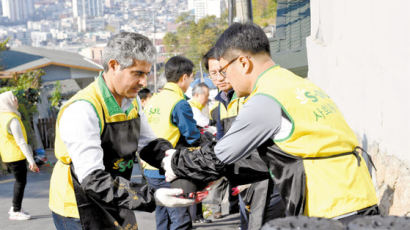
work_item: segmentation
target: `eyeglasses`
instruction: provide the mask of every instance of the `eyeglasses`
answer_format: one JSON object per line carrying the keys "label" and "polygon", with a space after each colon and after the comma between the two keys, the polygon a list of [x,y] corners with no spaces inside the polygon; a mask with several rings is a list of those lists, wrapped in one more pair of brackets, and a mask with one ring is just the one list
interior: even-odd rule
{"label": "eyeglasses", "polygon": [[221,76],[219,72],[217,71],[219,70],[214,70],[210,72],[209,75],[211,79],[215,80],[219,77],[217,76]]}
{"label": "eyeglasses", "polygon": [[226,73],[227,69],[229,66],[230,65],[236,61],[240,56],[237,56],[237,57],[233,59],[229,62],[223,67],[218,70],[217,72],[224,78],[226,78]]}

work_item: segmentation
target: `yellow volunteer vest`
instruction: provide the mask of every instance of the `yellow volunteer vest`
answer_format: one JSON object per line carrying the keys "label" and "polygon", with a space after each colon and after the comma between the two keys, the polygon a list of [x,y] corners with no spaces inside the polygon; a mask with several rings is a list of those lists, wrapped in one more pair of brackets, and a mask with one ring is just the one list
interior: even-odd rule
{"label": "yellow volunteer vest", "polygon": [[219,105],[220,102],[216,100],[214,101],[210,104],[209,115],[210,119],[213,119],[212,114],[215,109],[218,109]]}
{"label": "yellow volunteer vest", "polygon": [[201,111],[203,111],[201,110],[205,107],[197,101],[193,99],[192,99],[188,101],[189,105],[192,107],[196,108]]}
{"label": "yellow volunteer vest", "polygon": [[224,107],[226,106],[221,105],[220,108],[220,118],[221,120],[229,118],[236,117],[237,116],[240,109],[243,105],[245,100],[245,97],[238,98],[235,93],[229,103],[227,108]]}
{"label": "yellow volunteer vest", "polygon": [[26,159],[26,158],[17,144],[12,134],[9,133],[8,128],[10,121],[15,118],[19,121],[22,131],[24,137],[27,143],[27,137],[25,128],[22,122],[20,117],[16,114],[11,112],[1,112],[0,115],[0,147],[1,145],[0,154],[3,162],[7,163],[10,162],[14,162]]}
{"label": "yellow volunteer vest", "polygon": [[239,110],[243,105],[245,100],[245,97],[238,98],[235,93],[234,93],[227,107],[224,106],[220,101],[216,101],[211,107],[209,114],[210,118],[213,119],[212,115],[216,109],[219,109],[219,118],[223,129],[225,133],[226,133],[231,126],[234,120],[238,114]]}
{"label": "yellow volunteer vest", "polygon": [[[177,126],[174,125],[171,120],[172,118],[172,113],[173,109],[178,102],[185,99],[184,93],[178,85],[171,82],[167,82],[161,92],[153,96],[145,107],[144,110],[149,124],[158,138],[163,138],[167,140],[175,147],[179,140],[180,136],[180,132]],[[143,161],[143,168],[150,170],[155,170],[158,169],[154,167]]]}
{"label": "yellow volunteer vest", "polygon": [[[77,207],[71,175],[70,168],[71,159],[64,143],[60,138],[59,123],[61,117],[67,107],[74,102],[82,100],[90,103],[94,108],[100,121],[100,134],[102,133],[105,123],[118,122],[133,119],[138,117],[138,112],[139,106],[137,100],[133,100],[132,104],[125,114],[120,108],[106,85],[101,72],[99,77],[91,84],[74,95],[61,109],[58,115],[56,123],[55,156],[58,160],[55,166],[50,180],[49,207],[52,211],[62,216],[67,217],[79,218],[79,215]],[[101,120],[105,117],[105,121]],[[104,115],[102,114],[104,110]]]}
{"label": "yellow volunteer vest", "polygon": [[[357,138],[345,121],[337,107],[327,94],[308,80],[301,78],[289,71],[278,66],[274,66],[263,73],[256,82],[253,92],[246,100],[255,95],[262,94],[270,97],[281,105],[282,109],[291,121],[293,129],[287,138],[273,140],[281,149],[286,153],[303,158],[310,157],[324,157],[353,151],[358,144]],[[361,156],[360,167],[355,155],[349,155],[324,159],[303,160],[306,177],[306,203],[304,214],[310,216],[331,218],[339,216],[377,204],[376,194],[366,164]]]}
{"label": "yellow volunteer vest", "polygon": [[205,107],[202,105],[197,101],[193,99],[192,99],[188,101],[188,103],[191,107],[199,109],[199,111],[203,111],[201,110]]}
{"label": "yellow volunteer vest", "polygon": [[172,118],[172,112],[175,105],[180,101],[185,99],[183,92],[177,84],[170,82],[166,84],[161,92],[153,96],[146,107],[145,112],[147,116],[148,122],[154,132],[159,138],[163,138],[171,142],[171,144],[175,147],[178,142],[180,137],[180,133],[178,127],[173,124],[171,120]]}

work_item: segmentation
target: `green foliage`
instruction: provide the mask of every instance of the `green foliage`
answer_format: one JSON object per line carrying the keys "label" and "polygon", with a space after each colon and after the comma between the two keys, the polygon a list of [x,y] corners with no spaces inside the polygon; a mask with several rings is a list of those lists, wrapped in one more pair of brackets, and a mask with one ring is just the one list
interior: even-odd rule
{"label": "green foliage", "polygon": [[55,108],[59,108],[61,104],[61,97],[62,99],[61,92],[61,85],[60,81],[57,81],[55,87],[54,91],[52,93],[50,98],[51,106]]}
{"label": "green foliage", "polygon": [[0,82],[1,87],[0,89],[0,93],[11,90],[17,98],[19,103],[19,109],[18,109],[21,114],[22,121],[24,125],[28,135],[28,142],[31,144],[35,143],[34,131],[32,127],[32,120],[35,113],[37,113],[37,105],[36,105],[39,101],[40,89],[39,91],[41,76],[44,75],[44,71],[40,70],[33,71],[21,74],[17,74],[11,79],[1,79]]}
{"label": "green foliage", "polygon": [[8,39],[7,39],[3,41],[0,41],[0,51],[4,51],[6,48],[7,42],[8,44]]}
{"label": "green foliage", "polygon": [[273,25],[276,24],[276,18],[277,0],[252,0],[253,18],[255,23],[262,27],[265,27],[269,25]]}
{"label": "green foliage", "polygon": [[227,14],[225,13],[221,18],[217,18],[214,16],[208,16],[201,19],[196,23],[193,16],[187,13],[183,13],[178,17],[176,21],[179,25],[175,33],[168,32],[164,38],[164,45],[169,58],[175,55],[183,55],[195,63],[195,71],[199,70],[199,64],[203,56],[214,44],[221,33],[228,27],[227,20]]}
{"label": "green foliage", "polygon": [[0,79],[0,85],[1,87],[0,92],[4,92],[10,90],[16,91],[19,90],[25,90],[31,88],[39,89],[41,82],[41,76],[44,75],[44,71],[40,69],[41,70],[36,70],[28,72],[22,73],[15,73],[13,77],[14,78],[6,79]]}
{"label": "green foliage", "polygon": [[178,38],[175,33],[167,32],[163,39],[164,43],[168,45],[166,48],[168,53],[176,53],[179,46]]}

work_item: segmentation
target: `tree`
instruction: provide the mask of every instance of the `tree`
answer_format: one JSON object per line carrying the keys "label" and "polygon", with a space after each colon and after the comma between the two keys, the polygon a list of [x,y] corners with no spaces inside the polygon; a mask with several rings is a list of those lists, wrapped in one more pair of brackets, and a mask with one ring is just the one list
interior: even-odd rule
{"label": "tree", "polygon": [[[23,73],[14,73],[13,77],[8,79],[0,79],[0,93],[7,91],[12,91],[17,98],[19,103],[19,109],[18,109],[21,114],[22,121],[24,125],[27,132],[28,140],[28,144],[34,144],[35,140],[34,131],[32,126],[32,122],[34,114],[37,113],[37,104],[39,100],[41,81],[41,76],[45,74],[43,70],[36,70]],[[0,42],[0,52],[5,50],[6,45],[8,40]],[[0,67],[1,65],[1,59],[0,61]]]}
{"label": "tree", "polygon": [[57,81],[55,85],[55,88],[51,95],[50,99],[49,100],[51,104],[50,109],[53,113],[55,115],[57,115],[61,105],[61,101],[62,97],[61,92],[61,85],[60,81]]}
{"label": "tree", "polygon": [[269,25],[273,25],[276,24],[276,18],[277,0],[252,0],[253,15],[254,23],[255,23],[262,27],[265,27]]}
{"label": "tree", "polygon": [[61,85],[60,81],[57,81],[55,85],[55,88],[51,95],[50,99],[51,105],[51,106],[56,108],[60,107],[61,103],[61,97],[62,99],[61,92]]}
{"label": "tree", "polygon": [[166,48],[168,53],[176,53],[178,50],[179,45],[178,38],[175,33],[167,32],[169,33],[166,33],[163,39],[164,43],[164,44],[168,45]]}
{"label": "tree", "polygon": [[25,73],[19,74],[16,73],[13,78],[5,81],[7,85],[0,88],[0,93],[7,91],[12,91],[17,98],[19,103],[19,109],[18,109],[21,114],[22,121],[24,125],[27,132],[28,143],[32,145],[35,143],[35,136],[34,131],[32,125],[32,121],[34,116],[37,112],[37,104],[39,101],[40,89],[39,91],[41,77],[45,73],[41,70],[36,70]]}
{"label": "tree", "polygon": [[8,39],[7,39],[3,41],[0,41],[0,52],[5,50],[6,48],[7,42],[8,44]]}
{"label": "tree", "polygon": [[201,19],[196,23],[194,20],[193,16],[188,13],[183,13],[177,18],[176,22],[179,23],[176,33],[168,32],[164,37],[164,44],[165,48],[169,58],[177,54],[185,56],[195,63],[195,71],[199,70],[199,64],[203,56],[215,43],[219,35],[228,27],[227,20],[227,13],[224,13],[221,18],[217,18],[214,16],[208,16]]}

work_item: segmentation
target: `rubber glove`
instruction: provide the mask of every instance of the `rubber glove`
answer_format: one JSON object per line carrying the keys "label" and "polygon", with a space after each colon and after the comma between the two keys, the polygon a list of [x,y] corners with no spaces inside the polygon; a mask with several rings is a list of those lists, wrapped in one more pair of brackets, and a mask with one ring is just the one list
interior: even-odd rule
{"label": "rubber glove", "polygon": [[193,199],[178,198],[177,196],[184,194],[182,189],[172,188],[160,188],[159,190],[158,188],[154,194],[155,200],[157,205],[161,206],[172,207],[185,207],[193,205],[196,201]]}
{"label": "rubber glove", "polygon": [[171,165],[172,162],[171,162],[173,155],[176,151],[175,149],[170,149],[166,151],[165,152],[165,156],[162,161],[162,165],[164,170],[165,170],[165,175],[167,183],[168,182],[170,182],[176,179],[177,177],[173,171]]}

